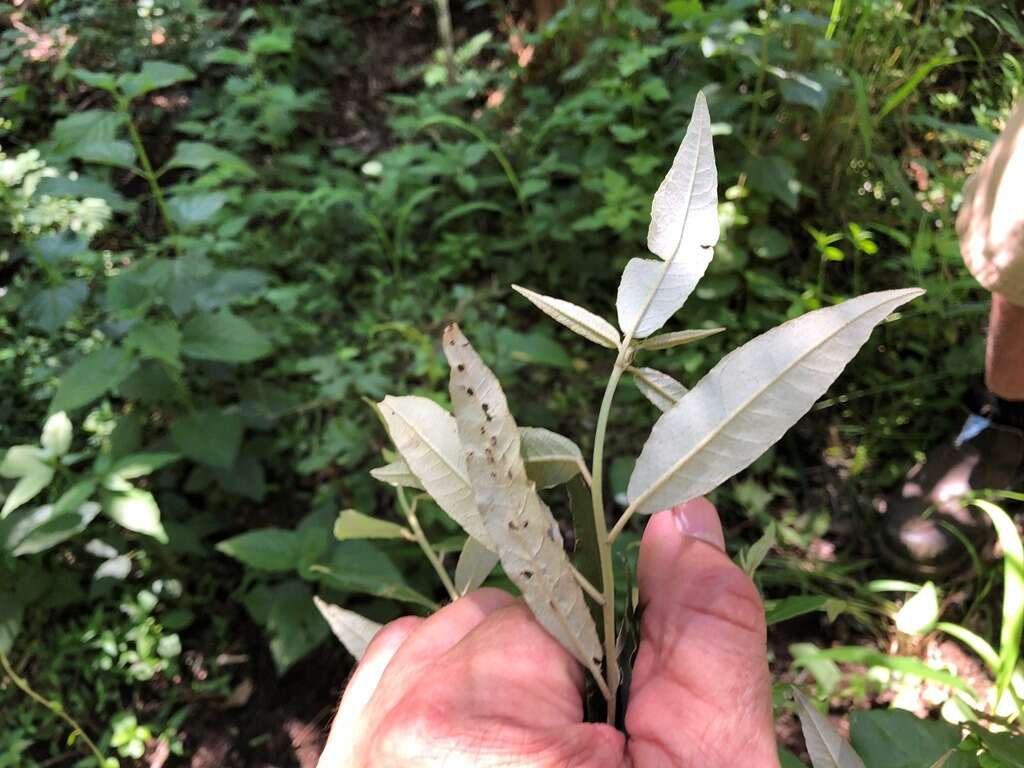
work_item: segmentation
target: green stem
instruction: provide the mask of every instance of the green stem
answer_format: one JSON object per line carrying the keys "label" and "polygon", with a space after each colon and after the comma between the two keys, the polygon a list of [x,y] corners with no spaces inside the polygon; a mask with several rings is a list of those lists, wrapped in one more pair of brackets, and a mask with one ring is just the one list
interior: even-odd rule
{"label": "green stem", "polygon": [[419,546],[439,577],[449,596],[454,601],[460,596],[451,579],[434,551],[420,525],[416,514],[415,501],[411,506],[400,487],[397,491],[399,502],[413,536]]}
{"label": "green stem", "polygon": [[60,704],[46,699],[32,688],[25,679],[20,677],[13,669],[8,658],[4,652],[0,650],[0,664],[6,674],[16,686],[37,703],[46,708],[63,720],[73,729],[73,733],[78,734],[97,760],[98,765],[102,768],[106,762],[106,758],[80,725],[64,711]]}
{"label": "green stem", "polygon": [[614,725],[616,718],[616,696],[620,677],[616,649],[615,616],[615,587],[611,545],[608,539],[603,493],[603,453],[606,433],[612,401],[620,379],[628,364],[628,344],[623,344],[609,378],[601,405],[596,426],[592,462],[593,481],[591,486],[594,520],[598,543],[602,580],[601,589],[604,601],[602,605],[604,655],[605,659],[605,679],[608,690],[607,701],[607,722]]}
{"label": "green stem", "polygon": [[[142,167],[142,174],[149,186],[167,233],[171,235],[175,235],[175,228],[167,206],[166,201],[147,152],[142,142],[141,137],[135,125],[127,106],[122,106],[131,140]],[[179,247],[176,243],[175,248],[180,256]]]}

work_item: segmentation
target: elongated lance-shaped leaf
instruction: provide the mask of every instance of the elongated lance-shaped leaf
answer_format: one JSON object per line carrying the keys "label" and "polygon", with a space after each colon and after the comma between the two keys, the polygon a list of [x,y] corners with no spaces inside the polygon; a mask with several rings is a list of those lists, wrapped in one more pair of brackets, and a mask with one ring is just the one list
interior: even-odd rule
{"label": "elongated lance-shaped leaf", "polygon": [[819,712],[805,695],[794,687],[793,692],[808,753],[814,768],[865,768],[864,763],[854,750],[841,736],[826,716]]}
{"label": "elongated lance-shaped leaf", "polygon": [[717,212],[717,175],[711,138],[711,123],[705,98],[701,92],[695,102],[692,118],[669,171],[654,197],[648,236],[648,248],[663,260],[633,259],[628,263],[621,280],[616,301],[619,325],[628,338],[644,338],[660,328],[685,302],[707,269],[720,234]]}
{"label": "elongated lance-shaped leaf", "polygon": [[313,600],[317,608],[335,635],[356,661],[361,660],[369,644],[383,626],[354,612],[326,602],[318,597],[314,596]]}
{"label": "elongated lance-shaped leaf", "polygon": [[379,405],[379,411],[387,426],[391,438],[404,461],[436,503],[470,535],[489,546],[491,541],[481,519],[467,471],[465,456],[455,419],[438,404],[426,398],[411,396],[398,397],[388,396]]}
{"label": "elongated lance-shaped leaf", "polygon": [[653,351],[668,349],[698,341],[724,331],[724,326],[707,329],[696,329],[665,333],[644,339],[639,345],[641,349]]}
{"label": "elongated lance-shaped leaf", "polygon": [[395,487],[404,487],[423,490],[422,484],[404,460],[400,459],[386,465],[371,469],[369,474],[379,481]]}
{"label": "elongated lance-shaped leaf", "polygon": [[499,561],[498,555],[473,537],[468,537],[456,565],[454,584],[459,595],[463,595],[480,587],[493,570]]}
{"label": "elongated lance-shaped leaf", "polygon": [[512,285],[513,289],[523,296],[553,319],[585,338],[607,348],[616,349],[620,342],[619,333],[611,324],[591,311],[567,301],[543,295],[517,285]]}
{"label": "elongated lance-shaped leaf", "polygon": [[581,467],[585,466],[582,454],[578,446],[567,437],[543,428],[521,427],[520,432],[522,453],[528,477],[541,489],[550,488],[567,482],[581,472]]}
{"label": "elongated lance-shaped leaf", "polygon": [[647,399],[662,411],[667,411],[675,405],[688,391],[686,387],[669,375],[650,367],[636,368],[630,367],[630,372],[633,376],[639,390]]}
{"label": "elongated lance-shaped leaf", "polygon": [[670,169],[653,198],[647,242],[649,251],[668,261],[678,250],[686,253],[696,248],[709,248],[716,244],[720,235],[717,206],[717,174],[712,145],[710,116],[704,94],[700,91],[696,98],[690,123]]}
{"label": "elongated lance-shaped leaf", "polygon": [[873,328],[896,308],[923,293],[919,288],[871,293],[828,308],[815,311],[770,330],[727,355],[670,410],[659,418],[642,450],[628,484],[629,513],[650,514],[707,493],[749,465],[780,438],[828,388],[868,338]]}
{"label": "elongated lance-shaped leaf", "polygon": [[527,476],[521,454],[520,435],[498,380],[478,355],[456,325],[449,325],[444,332],[443,349],[451,367],[450,392],[459,432],[466,450],[466,465],[483,521],[507,574],[520,590],[537,619],[562,645],[598,678],[602,648],[584,596],[564,549],[559,527]]}

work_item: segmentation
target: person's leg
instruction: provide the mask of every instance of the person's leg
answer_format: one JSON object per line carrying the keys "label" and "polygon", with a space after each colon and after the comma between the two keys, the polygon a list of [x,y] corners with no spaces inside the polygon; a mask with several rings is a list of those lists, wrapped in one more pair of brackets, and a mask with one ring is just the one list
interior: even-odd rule
{"label": "person's leg", "polygon": [[989,327],[987,339],[985,379],[987,388],[999,398],[1010,401],[1024,401],[1024,307],[1015,305],[999,294],[993,292]]}

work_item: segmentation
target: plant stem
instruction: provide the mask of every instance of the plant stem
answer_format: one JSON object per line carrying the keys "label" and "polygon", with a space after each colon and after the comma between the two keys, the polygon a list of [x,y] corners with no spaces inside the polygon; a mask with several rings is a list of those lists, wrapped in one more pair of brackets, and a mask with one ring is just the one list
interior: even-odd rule
{"label": "plant stem", "polygon": [[452,581],[425,535],[416,515],[415,500],[411,506],[400,487],[397,491],[399,502],[415,540],[434,569],[452,600],[458,599],[459,595]]}
{"label": "plant stem", "polygon": [[13,669],[8,658],[4,652],[0,650],[0,664],[6,674],[16,686],[37,703],[46,708],[63,720],[73,729],[73,733],[77,733],[92,753],[100,767],[104,766],[106,759],[103,754],[78,723],[66,713],[59,703],[50,701],[32,689],[26,680],[18,675]]}
{"label": "plant stem", "polygon": [[604,653],[605,657],[605,681],[608,689],[607,700],[607,722],[614,725],[616,718],[616,697],[619,681],[619,670],[616,652],[614,575],[611,544],[608,540],[603,493],[603,450],[610,411],[615,392],[623,372],[627,366],[628,346],[623,344],[609,378],[600,408],[595,434],[592,463],[593,481],[591,486],[594,520],[598,543],[602,580],[601,588],[604,601],[602,605]]}
{"label": "plant stem", "polygon": [[[137,128],[126,105],[122,107],[131,140],[142,167],[143,175],[149,186],[167,233],[171,235],[175,235],[175,228],[166,204],[166,200],[160,187],[157,175],[154,170]],[[179,247],[176,243],[175,249],[180,257]]]}

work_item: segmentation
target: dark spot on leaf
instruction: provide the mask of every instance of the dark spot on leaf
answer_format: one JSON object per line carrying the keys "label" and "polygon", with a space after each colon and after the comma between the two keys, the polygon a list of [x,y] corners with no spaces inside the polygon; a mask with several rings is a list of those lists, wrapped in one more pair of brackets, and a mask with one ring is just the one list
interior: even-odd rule
{"label": "dark spot on leaf", "polygon": [[528,580],[532,579],[533,575],[534,575],[533,571],[527,570],[525,570],[521,572],[521,576],[526,579]]}
{"label": "dark spot on leaf", "polygon": [[601,660],[601,658],[596,656],[592,658],[592,662],[596,665],[600,664]]}
{"label": "dark spot on leaf", "polygon": [[465,370],[465,365],[460,363],[460,364],[457,365],[457,370],[461,372]]}
{"label": "dark spot on leaf", "polygon": [[491,436],[490,441],[492,446],[496,446],[497,442],[497,440],[496,436]]}
{"label": "dark spot on leaf", "polygon": [[466,390],[468,395],[472,396],[475,394],[473,389],[471,387],[467,387],[467,389]]}
{"label": "dark spot on leaf", "polygon": [[482,408],[485,412],[489,411],[490,406],[486,403],[482,403]]}

